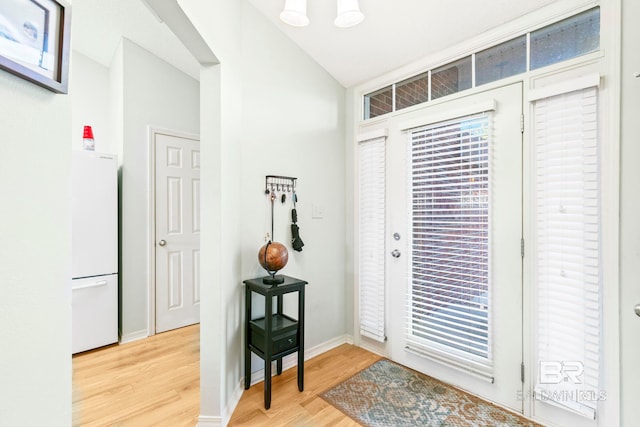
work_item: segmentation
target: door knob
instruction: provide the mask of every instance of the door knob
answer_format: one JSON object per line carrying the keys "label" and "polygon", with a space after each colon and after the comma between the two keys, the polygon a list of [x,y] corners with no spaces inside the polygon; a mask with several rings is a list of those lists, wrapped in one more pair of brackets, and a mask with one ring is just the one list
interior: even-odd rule
{"label": "door knob", "polygon": [[395,249],[391,252],[391,255],[395,258],[399,258],[401,254],[399,250]]}
{"label": "door knob", "polygon": [[166,241],[165,240],[161,240],[158,242],[159,246],[164,246],[166,245]]}
{"label": "door knob", "polygon": [[640,317],[640,304],[636,304],[634,308],[635,314]]}

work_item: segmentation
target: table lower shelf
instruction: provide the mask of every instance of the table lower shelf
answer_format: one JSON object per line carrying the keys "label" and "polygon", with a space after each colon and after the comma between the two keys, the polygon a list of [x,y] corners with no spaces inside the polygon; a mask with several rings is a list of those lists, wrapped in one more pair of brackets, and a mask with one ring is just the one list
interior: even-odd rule
{"label": "table lower shelf", "polygon": [[266,333],[265,329],[266,325],[265,318],[256,319],[250,321],[249,330],[250,330],[248,343],[251,350],[264,359],[267,351],[267,340],[271,339],[271,358],[276,359],[296,351],[299,347],[298,338],[299,323],[295,320],[285,315],[279,314],[274,314],[271,323],[271,333]]}

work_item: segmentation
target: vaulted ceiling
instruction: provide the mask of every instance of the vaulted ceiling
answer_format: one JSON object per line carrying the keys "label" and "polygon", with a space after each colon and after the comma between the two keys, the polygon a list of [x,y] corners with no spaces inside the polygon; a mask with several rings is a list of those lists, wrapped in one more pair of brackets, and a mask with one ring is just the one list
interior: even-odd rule
{"label": "vaulted ceiling", "polygon": [[344,30],[333,25],[336,13],[336,0],[308,0],[308,15],[310,22],[309,27],[295,28],[281,22],[279,16],[285,0],[247,0],[252,4],[341,83],[346,87],[361,83],[473,37],[555,1],[551,0],[400,0],[359,0],[360,7],[365,17],[364,23]]}
{"label": "vaulted ceiling", "polygon": [[[426,0],[360,0],[360,7],[365,16],[364,23],[348,29],[336,28],[333,24],[336,12],[336,0],[308,0],[309,26],[301,28],[290,27],[278,20],[285,0],[237,0],[249,2],[290,39],[298,45],[345,87],[350,87],[452,46],[558,0],[450,0],[446,1]],[[73,48],[108,67],[121,37],[126,37],[197,79],[199,67],[198,63],[166,25],[160,22],[141,0],[79,0],[73,2]],[[162,0],[177,4],[176,0]]]}
{"label": "vaulted ceiling", "polygon": [[[200,65],[196,60],[164,22],[154,15],[148,5],[140,0],[77,0],[72,3],[72,49],[90,58],[106,67],[110,66],[114,54],[122,38],[127,38],[194,78],[199,79]],[[167,0],[174,4],[176,0]]]}

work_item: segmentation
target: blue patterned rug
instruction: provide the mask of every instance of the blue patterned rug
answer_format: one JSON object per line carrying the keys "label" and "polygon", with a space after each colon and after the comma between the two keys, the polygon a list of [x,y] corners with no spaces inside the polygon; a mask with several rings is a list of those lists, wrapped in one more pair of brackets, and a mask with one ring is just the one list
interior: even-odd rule
{"label": "blue patterned rug", "polygon": [[381,360],[342,383],[321,394],[322,398],[361,424],[371,427],[395,427],[410,426],[433,427],[452,427],[539,426],[532,422],[427,376],[403,367],[387,360]]}

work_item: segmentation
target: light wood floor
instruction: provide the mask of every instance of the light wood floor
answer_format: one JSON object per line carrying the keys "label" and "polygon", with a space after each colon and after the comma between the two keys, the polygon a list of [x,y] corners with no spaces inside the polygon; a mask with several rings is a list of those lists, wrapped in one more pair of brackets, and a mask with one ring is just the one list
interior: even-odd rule
{"label": "light wood floor", "polygon": [[123,345],[116,345],[73,356],[73,426],[187,426],[192,427],[197,424],[199,413],[199,328],[199,324],[164,333]]}
{"label": "light wood floor", "polygon": [[306,427],[323,426],[356,426],[360,425],[322,399],[319,394],[345,380],[379,360],[379,356],[357,347],[345,344],[305,362],[304,391],[299,393],[297,386],[297,368],[292,368],[273,378],[272,383],[272,398],[270,410],[264,410],[264,392],[263,383],[256,384],[244,393],[231,418],[229,426],[302,426]]}
{"label": "light wood floor", "polygon": [[[168,426],[196,426],[199,413],[199,324],[123,345],[117,345],[73,356],[74,383],[73,398],[73,426]],[[263,403],[263,384],[259,383],[245,391],[230,420],[229,426],[355,426],[359,425],[317,395],[341,382],[380,359],[377,355],[350,345],[343,345],[305,362],[305,389],[302,393],[297,390],[296,368],[290,369],[273,378],[271,408],[265,411]]]}

